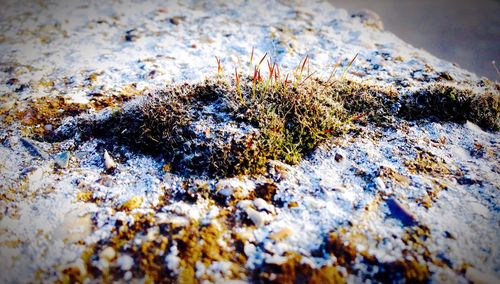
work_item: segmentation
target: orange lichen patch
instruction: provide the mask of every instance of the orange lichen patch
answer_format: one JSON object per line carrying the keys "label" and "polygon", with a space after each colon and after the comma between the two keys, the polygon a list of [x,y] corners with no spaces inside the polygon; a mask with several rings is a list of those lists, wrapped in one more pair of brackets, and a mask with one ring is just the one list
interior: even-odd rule
{"label": "orange lichen patch", "polygon": [[130,211],[134,209],[140,208],[144,200],[145,199],[141,196],[134,196],[122,204],[120,208],[121,210]]}
{"label": "orange lichen patch", "polygon": [[[40,98],[29,102],[27,108],[19,110],[15,113],[16,118],[25,126],[29,126],[33,134],[44,135],[49,133],[52,128],[58,126],[64,117],[77,115],[86,110],[86,106],[82,104],[72,103],[66,102],[65,98],[61,96],[56,97],[50,97]],[[46,127],[50,125],[51,128]]]}
{"label": "orange lichen patch", "polygon": [[409,160],[405,162],[406,167],[414,174],[426,174],[438,177],[442,177],[451,173],[449,167],[444,160],[426,151],[422,151],[418,150],[415,159]]}
{"label": "orange lichen patch", "polygon": [[325,251],[336,257],[337,264],[344,266],[350,273],[355,274],[357,273],[354,263],[361,260],[363,262],[371,266],[379,266],[379,271],[372,278],[384,282],[391,282],[399,280],[403,280],[413,283],[423,283],[430,279],[430,273],[428,263],[432,263],[439,266],[445,265],[431,254],[425,245],[425,241],[429,238],[429,231],[426,227],[415,226],[407,229],[405,234],[400,238],[409,248],[403,251],[403,255],[400,259],[389,262],[381,262],[374,256],[369,254],[368,251],[358,251],[354,245],[357,242],[352,238],[359,234],[349,228],[343,228],[330,234],[325,245]]}
{"label": "orange lichen patch", "polygon": [[11,101],[3,103],[0,109],[0,115],[4,115],[2,122],[9,124],[15,121],[19,121],[22,125],[26,126],[29,133],[41,136],[48,135],[57,127],[58,127],[63,119],[69,116],[75,116],[89,110],[100,110],[109,107],[116,107],[121,105],[132,98],[142,93],[137,89],[135,84],[124,85],[119,91],[110,91],[105,94],[99,93],[93,94],[93,96],[88,104],[76,103],[69,100],[65,97],[61,95],[55,96],[48,96],[35,99],[29,102],[26,106],[21,108],[18,103]]}
{"label": "orange lichen patch", "polygon": [[18,247],[21,243],[22,245],[22,241],[18,239],[14,240],[10,240],[0,241],[0,247],[4,247],[13,248]]}
{"label": "orange lichen patch", "polygon": [[[230,270],[226,272],[230,278],[235,276],[238,277],[245,274],[243,264],[234,263],[235,257],[234,249],[226,250],[219,245],[219,240],[221,240],[223,231],[213,224],[205,225],[200,225],[195,223],[190,226],[186,227],[177,234],[172,237],[177,242],[180,260],[180,267],[181,271],[178,280],[181,283],[189,283],[198,282],[194,274],[196,270],[196,263],[200,262],[207,267],[214,261],[225,261],[232,262]],[[214,281],[210,275],[203,275],[199,280],[207,280]]]}
{"label": "orange lichen patch", "polygon": [[[226,235],[228,222],[226,218],[234,217],[228,210],[221,210],[218,220],[210,224],[201,224],[195,221],[187,225],[170,223],[164,223],[155,217],[154,213],[135,213],[133,222],[116,221],[111,238],[87,249],[82,257],[87,273],[85,277],[102,281],[119,280],[125,275],[116,261],[121,255],[126,254],[133,258],[134,262],[130,270],[134,279],[144,279],[153,283],[163,282],[198,283],[203,280],[216,281],[210,274],[196,276],[197,266],[202,265],[206,267],[217,261],[230,263],[228,270],[224,272],[224,277],[229,279],[233,278],[244,279],[247,273],[244,267],[246,261],[242,247],[245,240],[236,236]],[[168,267],[165,258],[172,250],[175,245],[180,259],[178,271],[171,271]],[[97,265],[96,261],[108,254],[104,251],[113,249],[116,255],[107,260],[108,266],[104,268]],[[68,270],[63,273],[64,277],[74,280],[80,276],[73,270]]]}
{"label": "orange lichen patch", "polygon": [[259,268],[255,273],[254,277],[258,283],[345,283],[346,281],[345,277],[339,272],[335,266],[326,266],[319,268],[314,268],[305,263],[301,263],[302,256],[297,253],[289,253],[287,256],[287,261],[280,265],[274,264],[267,264]]}
{"label": "orange lichen patch", "polygon": [[408,187],[409,185],[409,179],[405,176],[397,172],[393,169],[389,167],[385,167],[381,166],[379,170],[379,176],[381,177],[388,178],[393,181],[397,183],[403,187]]}
{"label": "orange lichen patch", "polygon": [[93,194],[92,192],[88,190],[84,190],[77,193],[76,198],[78,201],[87,202],[91,201],[93,198]]}
{"label": "orange lichen patch", "polygon": [[448,187],[447,186],[438,180],[434,179],[433,181],[433,185],[431,189],[426,190],[426,194],[416,200],[417,202],[426,208],[430,208],[432,205],[438,198],[439,193],[444,189]]}
{"label": "orange lichen patch", "polygon": [[273,233],[269,236],[269,239],[276,241],[280,241],[286,238],[292,234],[293,232],[290,228],[286,227],[282,229]]}

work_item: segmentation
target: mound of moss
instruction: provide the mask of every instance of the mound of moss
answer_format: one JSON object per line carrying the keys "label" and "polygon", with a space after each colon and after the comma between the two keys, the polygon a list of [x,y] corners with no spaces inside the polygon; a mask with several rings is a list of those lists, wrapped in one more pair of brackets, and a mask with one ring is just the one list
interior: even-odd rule
{"label": "mound of moss", "polygon": [[346,133],[357,121],[372,122],[379,126],[390,126],[394,118],[415,119],[434,117],[442,120],[459,122],[470,120],[488,129],[499,129],[499,94],[488,93],[481,95],[447,86],[437,85],[421,90],[409,96],[400,96],[395,90],[347,80],[330,82],[314,79],[298,85],[286,85],[282,83],[255,85],[248,79],[244,82],[215,80],[192,85],[188,84],[168,87],[162,91],[142,96],[102,119],[80,119],[76,127],[83,138],[99,137],[108,139],[112,143],[122,143],[142,152],[162,156],[169,164],[172,171],[185,175],[206,175],[212,177],[225,177],[243,174],[258,174],[263,173],[269,160],[279,160],[289,164],[296,164],[315,148],[332,137]]}

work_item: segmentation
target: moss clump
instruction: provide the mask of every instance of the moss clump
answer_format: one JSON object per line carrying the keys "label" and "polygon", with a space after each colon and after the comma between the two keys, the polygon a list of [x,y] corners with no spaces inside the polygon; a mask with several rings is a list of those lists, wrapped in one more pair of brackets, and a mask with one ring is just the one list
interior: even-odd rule
{"label": "moss clump", "polygon": [[400,95],[392,88],[387,88],[346,80],[330,82],[314,78],[296,85],[284,82],[239,80],[231,83],[215,80],[193,85],[187,84],[169,87],[157,93],[147,95],[131,103],[100,120],[82,119],[76,124],[83,137],[98,136],[129,145],[140,151],[162,156],[173,172],[185,175],[206,175],[212,177],[227,177],[243,174],[264,174],[269,160],[277,160],[290,164],[297,164],[316,147],[332,137],[343,133],[352,126],[354,121],[372,122],[379,126],[391,126],[397,116],[408,119],[415,119],[433,116],[444,120],[461,121],[468,119],[488,128],[499,129],[499,94],[488,93],[481,95],[447,86],[437,85],[406,97]]}
{"label": "moss clump", "polygon": [[387,115],[389,110],[383,107],[390,95],[379,89],[370,89],[364,85],[352,82],[329,84],[319,80],[311,80],[296,87],[275,86],[255,91],[250,81],[238,91],[230,86],[219,81],[206,82],[195,85],[185,85],[170,87],[160,92],[147,95],[100,120],[84,119],[79,121],[77,125],[83,138],[97,136],[124,143],[144,152],[156,154],[161,154],[174,172],[189,175],[203,175],[225,177],[241,174],[256,174],[265,172],[267,162],[272,159],[295,165],[317,146],[333,136],[341,133],[361,114],[368,114],[375,118],[375,110],[379,110],[376,115]]}
{"label": "moss clump", "polygon": [[450,121],[463,123],[467,120],[471,121],[484,128],[498,131],[500,128],[500,93],[496,90],[487,91],[482,94],[478,94],[469,89],[460,89],[452,85],[440,84],[434,84],[427,88],[413,94],[405,99],[399,112],[399,115],[408,119],[417,119],[426,118],[432,116],[443,121]]}

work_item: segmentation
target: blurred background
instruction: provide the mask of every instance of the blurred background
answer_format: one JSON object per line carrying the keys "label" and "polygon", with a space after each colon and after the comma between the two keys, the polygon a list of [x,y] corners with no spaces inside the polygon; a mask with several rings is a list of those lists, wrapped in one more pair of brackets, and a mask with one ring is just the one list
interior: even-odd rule
{"label": "blurred background", "polygon": [[346,9],[351,13],[365,8],[376,12],[381,18],[384,24],[385,30],[392,32],[402,39],[418,48],[423,48],[438,57],[456,63],[462,67],[481,76],[485,76],[490,79],[500,81],[499,76],[491,63],[494,59],[498,68],[500,68],[500,0],[329,0],[334,6]]}

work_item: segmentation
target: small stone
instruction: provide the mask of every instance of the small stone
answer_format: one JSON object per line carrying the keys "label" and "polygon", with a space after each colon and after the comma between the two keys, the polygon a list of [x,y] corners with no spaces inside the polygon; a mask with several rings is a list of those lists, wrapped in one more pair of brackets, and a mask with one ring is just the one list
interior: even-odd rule
{"label": "small stone", "polygon": [[292,201],[288,203],[288,208],[294,208],[299,206],[299,205],[297,201]]}
{"label": "small stone", "polygon": [[137,40],[138,39],[138,35],[136,33],[136,29],[132,29],[125,32],[125,36],[124,37],[125,41],[129,42],[133,42]]}
{"label": "small stone", "polygon": [[112,157],[111,157],[107,151],[108,150],[105,150],[104,155],[104,164],[107,171],[111,170],[115,168],[116,168],[116,164]]}
{"label": "small stone", "polygon": [[128,271],[124,274],[124,280],[126,281],[130,281],[128,280],[132,279],[132,272]]}
{"label": "small stone", "polygon": [[287,227],[284,228],[274,233],[269,236],[270,239],[276,241],[280,241],[284,239],[293,234],[293,230]]}
{"label": "small stone", "polygon": [[404,226],[411,226],[416,224],[417,223],[416,218],[412,213],[396,200],[393,198],[388,198],[386,201],[387,204],[392,216],[398,219],[402,222]]}
{"label": "small stone", "polygon": [[248,207],[244,209],[249,218],[258,228],[263,226],[265,222],[264,223],[264,219],[260,213],[254,209],[249,207]]}
{"label": "small stone", "polygon": [[35,146],[35,142],[27,138],[20,138],[20,140],[24,147],[26,147],[31,154],[38,156],[45,160],[46,160],[50,157],[49,156],[46,152],[42,150],[36,145]]}
{"label": "small stone", "polygon": [[339,153],[336,153],[334,158],[335,160],[335,161],[339,162],[343,160],[344,157]]}
{"label": "small stone", "polygon": [[117,260],[117,265],[119,265],[121,269],[121,270],[126,271],[130,270],[132,267],[134,263],[134,262],[133,258],[128,255],[121,255]]}
{"label": "small stone", "polygon": [[96,181],[99,184],[108,187],[112,187],[114,184],[114,182],[112,178],[106,175],[104,175]]}
{"label": "small stone", "polygon": [[257,210],[261,211],[268,208],[268,205],[266,201],[261,198],[256,198],[253,202],[254,206],[258,209]]}
{"label": "small stone", "polygon": [[385,29],[382,21],[379,15],[375,12],[371,10],[365,9],[352,13],[351,17],[354,18],[359,18],[361,22],[362,23],[366,26],[371,27],[375,29],[381,30]]}
{"label": "small stone", "polygon": [[384,181],[383,182],[382,178],[378,177],[374,179],[375,184],[377,189],[381,191],[385,191],[386,189],[386,187]]}
{"label": "small stone", "polygon": [[99,257],[102,259],[106,259],[104,260],[110,261],[115,258],[116,254],[115,250],[111,247],[106,247],[105,249],[100,252]]}
{"label": "small stone", "polygon": [[55,155],[53,158],[56,165],[60,168],[67,168],[69,164],[70,154],[70,152],[66,151],[65,151]]}
{"label": "small stone", "polygon": [[184,22],[185,18],[184,16],[175,16],[169,19],[170,23],[174,24],[175,25],[179,25],[183,20]]}
{"label": "small stone", "polygon": [[145,199],[141,196],[134,196],[124,203],[122,204],[121,209],[125,210],[130,211],[134,209],[139,208],[142,204],[144,200]]}

